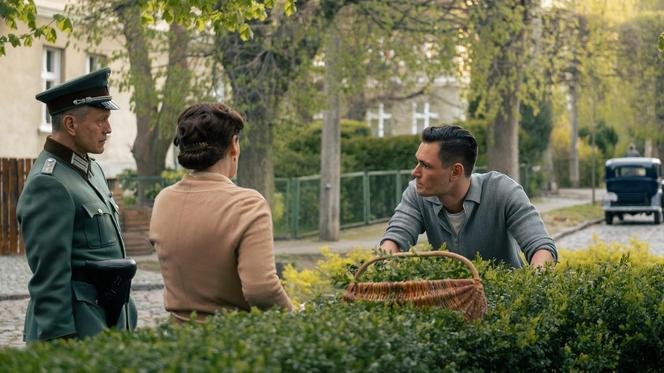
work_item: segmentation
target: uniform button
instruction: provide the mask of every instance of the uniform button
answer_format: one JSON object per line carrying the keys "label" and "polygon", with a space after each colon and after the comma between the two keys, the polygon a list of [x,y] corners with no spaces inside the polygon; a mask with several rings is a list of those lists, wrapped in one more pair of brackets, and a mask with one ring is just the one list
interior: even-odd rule
{"label": "uniform button", "polygon": [[102,209],[98,209],[98,213],[101,213],[99,214],[103,213]]}

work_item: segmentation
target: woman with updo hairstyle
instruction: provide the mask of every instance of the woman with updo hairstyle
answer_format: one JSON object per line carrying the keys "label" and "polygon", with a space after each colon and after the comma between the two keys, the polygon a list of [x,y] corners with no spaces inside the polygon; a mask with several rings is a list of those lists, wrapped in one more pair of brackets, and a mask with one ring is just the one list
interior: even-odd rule
{"label": "woman with updo hairstyle", "polygon": [[164,282],[164,301],[166,309],[175,321],[188,321],[195,310],[197,322],[223,310],[248,310],[252,307],[263,309],[276,307],[292,311],[293,307],[277,276],[273,252],[272,220],[269,205],[257,191],[237,186],[230,180],[236,175],[240,150],[239,136],[245,122],[239,114],[225,105],[204,103],[190,106],[178,118],[174,143],[179,149],[178,161],[183,167],[194,170],[177,183],[162,190],[155,199],[150,226],[149,237],[156,250]]}

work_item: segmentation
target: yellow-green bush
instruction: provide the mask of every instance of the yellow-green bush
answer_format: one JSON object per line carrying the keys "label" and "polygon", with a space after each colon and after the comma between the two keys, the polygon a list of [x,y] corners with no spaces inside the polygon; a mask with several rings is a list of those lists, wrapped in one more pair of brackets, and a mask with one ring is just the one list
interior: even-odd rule
{"label": "yellow-green bush", "polygon": [[353,249],[343,256],[337,253],[332,252],[328,246],[321,248],[321,253],[324,257],[322,260],[318,261],[314,269],[306,269],[299,271],[290,264],[284,269],[283,276],[285,289],[293,301],[297,303],[302,303],[310,301],[322,295],[327,294],[333,295],[336,289],[340,288],[352,278],[352,274],[358,267],[362,263],[371,258],[373,254],[371,250],[361,249]]}
{"label": "yellow-green bush", "polygon": [[561,269],[567,266],[598,265],[605,262],[614,263],[619,263],[624,256],[628,256],[630,265],[639,266],[647,266],[657,264],[664,264],[664,258],[653,254],[650,252],[648,243],[640,241],[635,238],[630,238],[628,244],[616,242],[606,242],[601,240],[595,235],[592,240],[592,244],[583,250],[575,250],[559,249],[559,262],[555,269]]}
{"label": "yellow-green bush", "polygon": [[[334,253],[326,246],[320,250],[324,257],[313,269],[298,270],[291,265],[284,270],[284,283],[287,293],[297,302],[307,302],[322,296],[333,296],[343,290],[354,277],[355,271],[365,262],[377,254],[373,249],[355,249],[345,254]],[[647,243],[633,238],[626,244],[615,242],[605,242],[593,236],[593,243],[583,250],[575,250],[559,249],[559,261],[555,268],[556,271],[561,271],[569,267],[596,266],[607,263],[614,264],[625,262],[634,267],[649,266],[657,264],[664,264],[664,258],[651,254]],[[464,267],[453,261],[442,261],[438,259],[425,258],[421,259],[409,259],[410,263],[402,262],[380,262],[370,267],[363,277],[367,281],[393,281],[408,275],[410,279],[427,279],[451,277],[469,277]],[[493,276],[489,262],[476,259],[474,263],[483,276]],[[419,244],[410,251],[426,251],[431,250],[430,244]]]}
{"label": "yellow-green bush", "polygon": [[[632,256],[623,256],[617,263],[607,260],[597,265],[571,261],[553,271],[514,270],[475,259],[484,283],[488,307],[484,319],[466,323],[460,314],[441,308],[418,308],[362,302],[348,303],[332,296],[309,302],[302,312],[292,313],[280,311],[225,312],[209,319],[206,323],[181,325],[164,324],[156,328],[141,328],[134,334],[108,331],[86,341],[62,341],[32,344],[21,350],[0,349],[0,371],[17,372],[104,372],[120,370],[124,372],[338,372],[483,372],[487,371],[600,372],[660,372],[664,362],[664,266],[632,263]],[[357,251],[349,258],[327,252],[329,259],[322,261],[312,272],[324,279],[331,288],[342,284],[348,277],[338,277],[341,270],[354,267],[373,253]],[[398,261],[398,271],[430,271],[431,267],[410,266]],[[402,273],[402,279],[428,274]],[[446,263],[450,261],[434,259],[431,263]]]}

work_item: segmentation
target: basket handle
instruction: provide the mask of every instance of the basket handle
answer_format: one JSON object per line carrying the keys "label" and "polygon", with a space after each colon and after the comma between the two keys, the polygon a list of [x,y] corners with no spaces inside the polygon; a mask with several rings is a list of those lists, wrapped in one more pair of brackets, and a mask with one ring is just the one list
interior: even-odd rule
{"label": "basket handle", "polygon": [[471,261],[466,258],[465,257],[455,253],[447,251],[434,251],[430,252],[416,253],[401,252],[393,254],[389,256],[375,257],[364,263],[356,272],[354,281],[357,282],[359,277],[366,269],[369,265],[378,261],[385,260],[395,257],[418,257],[439,256],[443,256],[459,260],[471,271],[473,279],[480,280],[479,274],[476,268]]}

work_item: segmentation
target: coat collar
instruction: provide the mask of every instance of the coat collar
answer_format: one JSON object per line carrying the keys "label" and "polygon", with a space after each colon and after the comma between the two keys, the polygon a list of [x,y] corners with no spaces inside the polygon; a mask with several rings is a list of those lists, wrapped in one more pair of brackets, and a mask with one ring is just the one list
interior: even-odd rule
{"label": "coat collar", "polygon": [[75,152],[66,146],[56,141],[50,136],[48,136],[44,146],[44,150],[56,156],[61,159],[85,178],[91,173],[91,159],[87,154],[83,156]]}
{"label": "coat collar", "polygon": [[[482,181],[479,177],[479,174],[472,173],[471,177],[469,189],[464,200],[464,210],[468,211],[470,206],[468,204],[469,202],[473,202],[480,205],[481,199],[482,185]],[[430,196],[428,197],[421,197],[426,201],[434,205],[433,207],[436,214],[439,214],[442,208],[442,204],[440,200],[437,196]]]}
{"label": "coat collar", "polygon": [[227,183],[234,184],[232,180],[226,176],[219,173],[213,172],[195,171],[183,177],[186,178],[196,180],[219,181]]}

